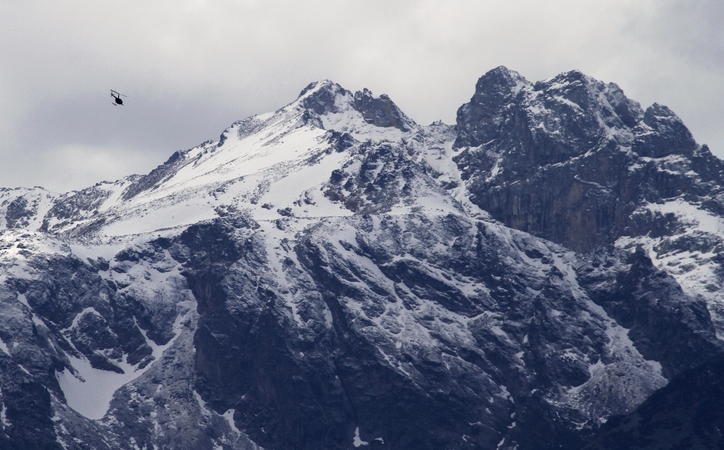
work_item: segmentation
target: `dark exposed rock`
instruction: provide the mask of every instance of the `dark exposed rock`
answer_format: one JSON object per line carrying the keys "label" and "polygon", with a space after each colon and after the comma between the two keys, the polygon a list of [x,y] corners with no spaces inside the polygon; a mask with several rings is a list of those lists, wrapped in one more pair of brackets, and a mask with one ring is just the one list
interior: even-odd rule
{"label": "dark exposed rock", "polygon": [[8,204],[5,217],[7,224],[7,228],[20,228],[28,225],[28,219],[32,217],[37,210],[37,204],[34,209],[33,206],[29,204],[26,198],[22,197],[19,197]]}
{"label": "dark exposed rock", "polygon": [[[590,381],[589,363],[610,357],[604,323],[597,319],[573,328],[565,317],[580,317],[593,311],[566,289],[565,277],[552,262],[550,250],[519,242],[520,249],[548,266],[549,278],[538,278],[503,262],[512,255],[494,231],[480,224],[475,228],[452,217],[447,221],[410,228],[418,219],[410,218],[405,233],[382,223],[371,228],[365,219],[352,221],[358,240],[341,244],[347,256],[334,249],[332,227],[312,230],[298,240],[286,269],[292,285],[284,286],[264,272],[269,257],[261,235],[247,224],[218,221],[212,225],[190,228],[182,237],[173,253],[187,256],[185,273],[199,302],[199,327],[195,338],[197,391],[219,413],[234,408],[236,421],[255,442],[263,446],[289,448],[347,448],[357,426],[365,442],[378,437],[388,445],[403,448],[489,448],[504,439],[523,448],[570,448],[583,444],[586,434],[575,431],[568,420],[588,420],[569,410],[563,418],[554,401],[562,386],[577,387]],[[669,374],[681,373],[719,352],[705,307],[683,300],[680,287],[634,255],[632,260],[581,264],[592,295],[623,326],[630,327],[634,344],[645,354],[662,362]],[[433,343],[408,346],[400,335],[401,351],[386,336],[385,326],[378,333],[368,334],[373,320],[385,322],[392,304],[418,319],[404,326],[419,326],[431,334]],[[456,341],[442,325],[440,313],[424,314],[426,304],[459,318],[469,317],[473,344]],[[458,289],[451,280],[459,276],[476,278],[490,289],[490,294],[471,297]],[[396,288],[392,290],[351,261],[350,255],[371,260]],[[641,313],[621,313],[604,298],[601,282],[620,287],[611,294]],[[426,250],[455,235],[458,241],[444,259],[434,259]],[[677,326],[661,341],[651,318],[659,316]],[[300,322],[291,318],[286,297],[295,291]],[[688,319],[680,323],[666,315],[670,304]],[[632,409],[611,398],[606,407],[623,412]],[[583,359],[560,357],[565,348],[576,348]],[[427,245],[407,248],[404,242],[411,237]],[[535,373],[523,371],[517,355],[522,350],[524,367],[535,367]],[[405,263],[394,261],[407,251],[414,258]],[[644,292],[667,301],[651,304]],[[516,426],[509,432],[510,421],[502,419],[514,413]],[[585,269],[586,264],[612,267],[608,270]],[[450,279],[431,275],[430,264]],[[541,292],[535,298],[526,294],[531,287]],[[684,355],[694,345],[699,347],[695,353]],[[509,394],[500,395],[501,383]]]}
{"label": "dark exposed rock", "polygon": [[[627,99],[616,85],[602,83],[575,71],[532,85],[516,73],[501,67],[486,74],[478,82],[475,93],[470,102],[459,109],[457,121],[458,135],[454,145],[461,153],[455,158],[463,178],[468,183],[472,201],[509,226],[550,239],[580,252],[613,243],[619,236],[638,236],[648,233],[658,223],[631,216],[645,202],[657,202],[686,194],[710,199],[724,184],[724,164],[703,147],[697,146],[689,132],[677,116],[664,106],[654,104],[643,112],[637,103]],[[703,185],[703,181],[714,182],[715,186]]]}
{"label": "dark exposed rock", "polygon": [[[393,127],[408,132],[414,124],[394,103],[387,95],[383,94],[375,98],[371,91],[364,89],[353,94],[335,83],[325,81],[312,83],[305,88],[298,97],[302,98],[301,104],[306,110],[312,112],[317,116],[322,116],[328,114],[335,114],[342,111],[338,102],[340,97],[352,97],[342,102],[349,102],[353,109],[361,114],[366,123],[384,128]],[[305,116],[305,124],[314,119]]]}
{"label": "dark exposed rock", "polygon": [[655,103],[646,109],[642,123],[638,125],[642,130],[634,141],[632,150],[640,156],[645,157],[659,158],[675,154],[679,154],[691,158],[698,147],[691,134],[684,124],[670,109],[665,106]]}
{"label": "dark exposed rock", "polygon": [[312,111],[318,115],[322,115],[339,112],[336,102],[338,96],[352,95],[351,93],[335,83],[327,81],[310,83],[306,88],[302,90],[299,96],[300,98],[311,91],[315,91],[310,95],[306,96],[302,101],[302,106],[306,109]]}
{"label": "dark exposed rock", "polygon": [[409,131],[409,120],[395,104],[390,99],[387,95],[383,94],[379,97],[375,98],[369,90],[365,89],[354,94],[354,108],[361,113],[366,122],[381,127],[394,127],[404,131]]}
{"label": "dark exposed rock", "polygon": [[47,213],[43,219],[43,223],[40,230],[47,232],[56,230],[73,222],[90,218],[111,193],[101,182],[95,186],[66,194],[57,200]]}
{"label": "dark exposed rock", "polygon": [[[717,338],[704,301],[687,300],[676,281],[664,272],[656,269],[642,249],[638,248],[632,255],[607,255],[603,252],[593,256],[577,270],[581,284],[589,290],[592,300],[601,306],[624,327],[630,330],[628,334],[636,347],[646,359],[659,361],[662,365],[663,373],[667,378],[673,378],[685,371],[698,366],[714,358],[722,352],[722,347]],[[687,308],[681,308],[682,301],[687,303]],[[623,257],[627,260],[618,262],[614,260]],[[609,266],[608,271],[601,269]]]}
{"label": "dark exposed rock", "polygon": [[329,130],[328,133],[329,136],[328,141],[331,146],[338,152],[346,150],[354,145],[357,141],[348,133],[341,133],[334,130]]}
{"label": "dark exposed rock", "polygon": [[35,381],[24,373],[5,353],[0,353],[0,387],[2,391],[2,420],[0,424],[0,449],[7,450],[27,450],[36,449],[61,450],[64,448],[57,442],[52,419],[51,396],[47,389],[41,382]]}

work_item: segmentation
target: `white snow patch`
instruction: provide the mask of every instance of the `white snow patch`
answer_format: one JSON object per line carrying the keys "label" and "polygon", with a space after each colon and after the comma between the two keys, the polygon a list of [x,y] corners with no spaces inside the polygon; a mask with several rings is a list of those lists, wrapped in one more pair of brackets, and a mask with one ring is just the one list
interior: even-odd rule
{"label": "white snow patch", "polygon": [[0,337],[0,349],[8,355],[10,356],[11,354],[8,347],[4,341]]}
{"label": "white snow patch", "polygon": [[19,302],[25,306],[30,309],[32,309],[29,304],[25,295],[26,294],[19,294],[17,298]]}
{"label": "white snow patch", "polygon": [[241,435],[242,433],[237,427],[233,418],[235,410],[233,409],[228,409],[222,416],[226,420],[230,427],[237,435]]}
{"label": "white snow patch", "polygon": [[56,372],[56,376],[66,399],[67,405],[80,414],[87,418],[94,420],[101,419],[108,410],[112,398],[117,389],[141,375],[145,370],[137,370],[125,362],[118,365],[126,372],[122,374],[93,368],[86,358],[81,359],[67,355],[77,375],[72,374],[67,368],[62,372]]}
{"label": "white snow patch", "polygon": [[202,398],[198,392],[194,390],[193,393],[194,397],[196,400],[201,410],[202,415],[207,418],[207,419],[211,417],[211,410],[207,407],[206,403]]}
{"label": "white snow patch", "polygon": [[[106,414],[113,396],[119,388],[142,375],[151,367],[153,362],[141,369],[131,365],[124,361],[117,365],[125,372],[122,374],[93,368],[86,358],[79,359],[71,355],[67,356],[76,372],[75,376],[67,367],[63,372],[55,372],[60,386],[66,398],[67,405],[80,414],[87,418],[94,420],[100,419]],[[172,345],[180,333],[180,325],[184,317],[180,315],[176,319],[174,327],[175,336],[166,345],[158,345],[146,337],[145,332],[139,328],[143,334],[148,344],[151,348],[156,362],[165,350]]]}
{"label": "white snow patch", "polygon": [[8,420],[7,415],[7,409],[5,404],[3,402],[2,407],[0,411],[0,420],[4,426],[4,427],[8,427],[12,425],[10,421]]}
{"label": "white snow patch", "polygon": [[361,440],[359,432],[359,427],[356,427],[355,432],[355,434],[353,442],[354,447],[366,446],[370,444],[369,443]]}
{"label": "white snow patch", "polygon": [[674,214],[681,222],[694,227],[696,231],[719,235],[724,234],[724,219],[703,209],[699,209],[696,205],[689,203],[682,199],[677,199],[661,204],[651,203],[646,205],[645,208],[653,212],[658,212],[662,214]]}
{"label": "white snow patch", "polygon": [[41,318],[40,318],[34,314],[32,316],[32,321],[36,326],[37,327],[43,327],[47,328],[47,327]]}

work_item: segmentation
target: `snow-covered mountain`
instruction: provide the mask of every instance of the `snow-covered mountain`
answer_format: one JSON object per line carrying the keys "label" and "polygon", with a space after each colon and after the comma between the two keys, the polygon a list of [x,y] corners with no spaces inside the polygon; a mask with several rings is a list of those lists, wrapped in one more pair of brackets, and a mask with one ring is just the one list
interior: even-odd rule
{"label": "snow-covered mountain", "polygon": [[60,195],[40,189],[0,189],[0,448],[272,449],[425,448],[527,449],[583,447],[612,416],[631,414],[656,392],[723,356],[724,320],[724,164],[696,142],[675,113],[656,103],[645,111],[618,88],[573,71],[534,84],[502,66],[481,77],[471,101],[460,108],[456,125],[417,125],[388,98],[365,90],[353,93],[330,81],[309,84],[295,101],[273,113],[254,116],[232,124],[218,139],[175,154],[152,172]]}

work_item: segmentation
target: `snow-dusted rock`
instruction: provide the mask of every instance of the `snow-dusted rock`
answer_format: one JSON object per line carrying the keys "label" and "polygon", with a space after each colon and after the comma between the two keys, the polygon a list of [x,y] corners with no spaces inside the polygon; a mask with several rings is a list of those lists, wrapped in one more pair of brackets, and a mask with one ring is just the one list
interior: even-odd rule
{"label": "snow-dusted rock", "polygon": [[459,109],[457,126],[415,124],[387,96],[348,91],[329,80],[310,84],[295,101],[273,113],[254,116],[232,124],[218,139],[175,154],[153,171],[58,196],[39,188],[0,191],[0,448],[272,449],[428,448],[527,449],[580,447],[611,416],[631,413],[659,388],[722,355],[724,300],[721,296],[723,223],[722,163],[696,143],[676,115],[659,104],[644,110],[613,84],[604,84],[576,71],[534,84],[506,68],[497,68],[479,79],[473,99]]}

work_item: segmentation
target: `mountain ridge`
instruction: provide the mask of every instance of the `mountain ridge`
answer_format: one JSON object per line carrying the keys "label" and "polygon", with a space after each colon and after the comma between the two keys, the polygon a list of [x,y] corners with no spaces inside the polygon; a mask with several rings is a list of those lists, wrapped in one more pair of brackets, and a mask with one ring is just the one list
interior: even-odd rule
{"label": "mountain ridge", "polygon": [[[458,110],[457,125],[417,125],[387,97],[364,90],[353,93],[328,80],[312,83],[283,109],[234,122],[214,141],[175,153],[154,171],[60,195],[40,189],[0,189],[0,362],[9,368],[0,377],[2,432],[0,448],[84,448],[342,448],[581,448],[610,417],[632,413],[660,388],[722,355],[724,330],[724,224],[723,163],[698,144],[675,114],[657,103],[644,110],[613,83],[603,83],[574,70],[535,84],[501,66],[480,77],[471,101]],[[31,437],[16,424],[32,419],[43,432]],[[90,392],[102,402],[90,406],[79,392]],[[17,395],[19,382],[31,389],[25,398]],[[41,404],[40,415],[22,402]]]}

